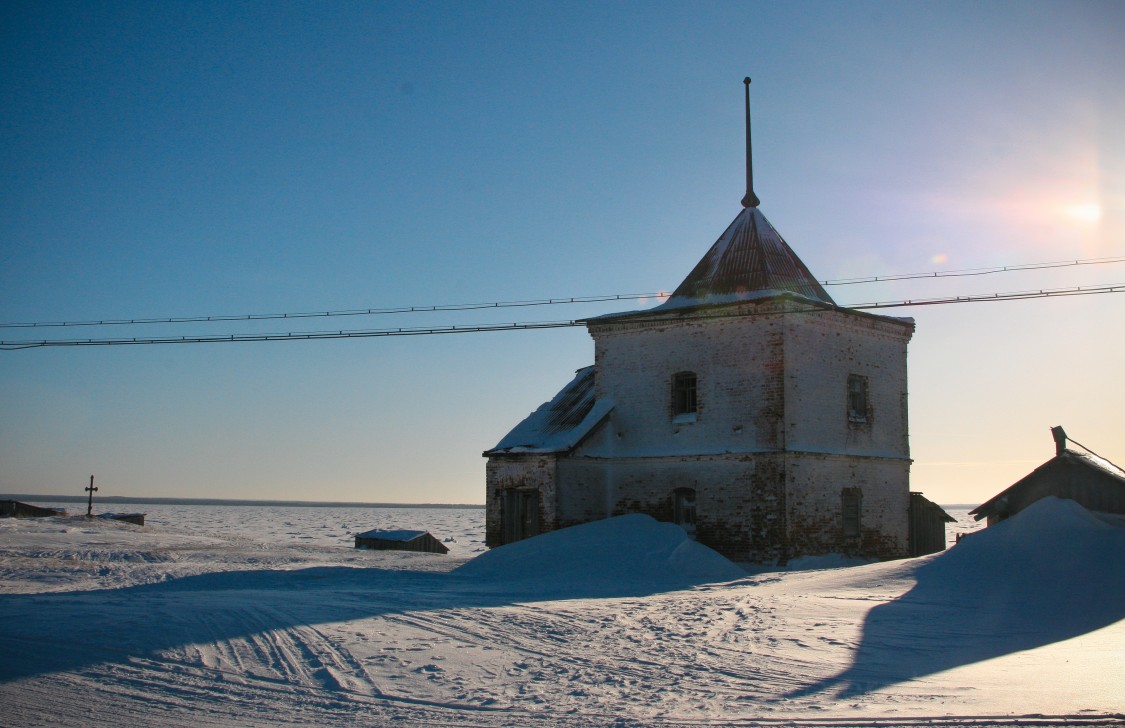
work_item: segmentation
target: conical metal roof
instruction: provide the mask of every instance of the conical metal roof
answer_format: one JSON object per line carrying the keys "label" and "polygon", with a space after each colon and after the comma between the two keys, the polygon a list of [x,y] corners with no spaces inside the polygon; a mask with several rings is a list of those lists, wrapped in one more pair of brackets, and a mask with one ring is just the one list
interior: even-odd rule
{"label": "conical metal roof", "polygon": [[674,307],[745,300],[787,292],[832,305],[836,304],[757,207],[745,207],[674,292],[663,307]]}

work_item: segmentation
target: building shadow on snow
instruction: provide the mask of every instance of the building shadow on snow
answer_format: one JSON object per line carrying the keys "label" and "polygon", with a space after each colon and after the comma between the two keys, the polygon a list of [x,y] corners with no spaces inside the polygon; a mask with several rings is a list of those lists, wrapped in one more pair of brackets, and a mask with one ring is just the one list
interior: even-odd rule
{"label": "building shadow on snow", "polygon": [[973,535],[943,554],[921,561],[916,571],[916,585],[900,598],[870,610],[863,626],[861,641],[852,664],[841,673],[789,694],[790,699],[833,690],[841,698],[852,697],[911,679],[1073,638],[1115,623],[1125,617],[1125,528],[1107,526],[1072,502],[1052,499],[1036,512],[1004,522]]}
{"label": "building shadow on snow", "polygon": [[459,573],[334,566],[286,570],[259,570],[215,572],[125,588],[55,593],[0,595],[0,684],[49,672],[72,671],[105,662],[125,662],[132,658],[160,658],[161,652],[189,645],[229,641],[278,630],[398,614],[445,609],[493,607],[552,599],[638,597],[687,588],[700,580],[678,579],[620,581],[609,579],[555,579],[517,580],[510,583]]}

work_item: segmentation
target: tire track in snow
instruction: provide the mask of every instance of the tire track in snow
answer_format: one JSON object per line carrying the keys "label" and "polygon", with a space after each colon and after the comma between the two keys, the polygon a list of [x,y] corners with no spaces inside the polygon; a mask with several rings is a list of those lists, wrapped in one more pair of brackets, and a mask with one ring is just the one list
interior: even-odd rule
{"label": "tire track in snow", "polygon": [[[223,675],[251,677],[293,685],[313,686],[335,691],[372,696],[381,695],[383,691],[359,661],[343,646],[335,642],[322,631],[275,608],[258,605],[253,607],[242,606],[199,612],[197,624],[203,628],[204,637],[190,645],[168,651],[168,655],[189,665],[195,664]],[[292,625],[284,627],[270,626],[278,624]]]}

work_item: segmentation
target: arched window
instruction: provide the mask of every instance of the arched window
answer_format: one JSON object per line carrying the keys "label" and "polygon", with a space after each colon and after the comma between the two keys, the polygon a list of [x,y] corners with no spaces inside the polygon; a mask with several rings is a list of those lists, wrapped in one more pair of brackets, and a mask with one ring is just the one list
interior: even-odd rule
{"label": "arched window", "polygon": [[694,372],[684,371],[674,374],[672,381],[672,417],[683,415],[693,415],[698,411],[697,388],[697,377]]}
{"label": "arched window", "polygon": [[694,488],[683,487],[673,490],[673,522],[679,525],[690,535],[694,536],[696,528],[696,492]]}

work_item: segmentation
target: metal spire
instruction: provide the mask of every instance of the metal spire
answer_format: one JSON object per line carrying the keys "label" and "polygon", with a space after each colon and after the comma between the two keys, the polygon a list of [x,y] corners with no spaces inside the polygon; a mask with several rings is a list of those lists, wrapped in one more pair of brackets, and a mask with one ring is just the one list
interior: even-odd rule
{"label": "metal spire", "polygon": [[747,180],[746,193],[741,202],[745,208],[758,207],[760,202],[753,189],[752,154],[750,104],[749,90],[751,79],[747,76],[744,80],[745,90],[746,125],[746,174]]}

